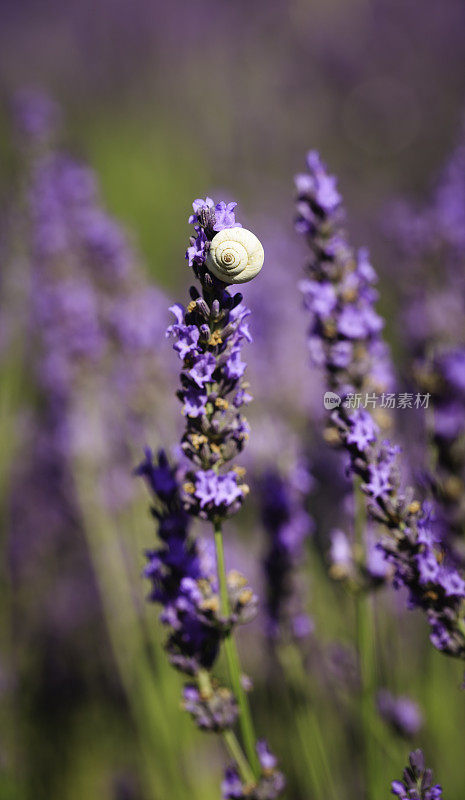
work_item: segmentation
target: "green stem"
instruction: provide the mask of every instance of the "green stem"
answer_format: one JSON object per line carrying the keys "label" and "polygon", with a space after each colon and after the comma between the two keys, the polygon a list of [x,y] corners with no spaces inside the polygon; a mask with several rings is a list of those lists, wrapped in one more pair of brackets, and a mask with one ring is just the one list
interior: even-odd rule
{"label": "green stem", "polygon": [[[228,729],[223,732],[223,738],[230,755],[237,765],[241,774],[243,781],[248,785],[255,785],[255,780],[254,775],[238,741],[236,736],[232,730]],[[206,670],[201,669],[197,674],[197,682],[201,693],[208,696],[212,694],[212,685],[210,673]]]}
{"label": "green stem", "polygon": [[236,736],[231,729],[223,731],[223,738],[227,748],[232,758],[238,766],[242,778],[246,785],[254,786],[255,782],[255,777],[238,741]]}
{"label": "green stem", "polygon": [[464,637],[465,639],[465,619],[461,618],[459,618],[458,623],[458,628],[460,632]]}
{"label": "green stem", "polygon": [[[375,725],[374,700],[375,676],[374,643],[374,617],[371,595],[366,591],[360,590],[356,596],[356,635],[360,674],[360,715],[362,746],[362,758],[366,800],[375,800],[376,794],[375,782],[376,776],[375,754],[372,732]],[[366,518],[365,503],[363,494],[357,484],[354,488],[356,505],[355,522],[355,540],[360,549],[365,551],[365,544],[364,537]]]}
{"label": "green stem", "polygon": [[374,772],[372,731],[374,724],[373,683],[374,667],[372,633],[373,629],[373,617],[371,599],[365,592],[359,592],[356,599],[356,615],[357,641],[360,675],[360,715],[362,742],[362,753],[366,800],[374,800],[375,796],[373,785]]}
{"label": "green stem", "polygon": [[[238,703],[240,713],[239,720],[245,751],[255,777],[258,778],[260,774],[260,767],[256,750],[256,740],[249,703],[247,696],[242,684],[240,662],[236,644],[233,633],[229,632],[226,636],[224,643],[225,650],[232,687]],[[227,619],[230,615],[230,608],[225,567],[224,553],[221,522],[217,521],[214,524],[214,534],[218,576],[220,592],[221,612]]]}

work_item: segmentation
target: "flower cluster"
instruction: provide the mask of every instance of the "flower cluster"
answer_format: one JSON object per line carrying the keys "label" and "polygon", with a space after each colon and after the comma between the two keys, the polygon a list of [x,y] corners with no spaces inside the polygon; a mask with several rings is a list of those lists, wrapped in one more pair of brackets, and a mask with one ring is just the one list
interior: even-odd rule
{"label": "flower cluster", "polygon": [[438,784],[433,785],[433,774],[431,770],[426,768],[423,752],[419,749],[410,753],[409,760],[409,765],[404,771],[402,781],[393,781],[391,785],[392,793],[401,800],[441,800],[442,796],[442,787]]}
{"label": "flower cluster", "polygon": [[[217,657],[221,639],[233,624],[247,622],[255,613],[257,600],[244,577],[233,571],[228,577],[228,586],[231,614],[227,620],[221,615],[216,578],[211,558],[199,541],[190,535],[190,517],[186,510],[185,496],[182,489],[184,471],[170,464],[163,450],[158,455],[158,460],[154,460],[152,452],[147,448],[144,460],[135,471],[136,475],[143,476],[147,483],[154,501],[152,513],[157,522],[161,546],[146,553],[148,563],[143,574],[151,581],[153,586],[149,599],[163,606],[161,621],[171,629],[166,647],[171,663],[179,670],[190,675],[197,675],[203,669],[210,669]],[[220,691],[218,695],[218,702],[225,698]]]}
{"label": "flower cluster", "polygon": [[406,738],[412,738],[418,733],[422,725],[423,721],[419,706],[412,700],[409,697],[403,696],[396,697],[386,689],[382,689],[377,694],[377,705],[378,711],[382,719],[395,731],[400,735]]}
{"label": "flower cluster", "polygon": [[186,252],[186,258],[189,264],[195,271],[204,267],[209,244],[214,235],[224,229],[235,227],[241,227],[240,223],[236,222],[234,210],[238,203],[233,202],[226,204],[223,200],[216,204],[209,196],[204,200],[198,199],[193,202],[193,213],[189,218],[189,223],[194,225],[195,235],[191,237],[189,246]]}
{"label": "flower cluster", "polygon": [[212,688],[207,692],[202,693],[194,684],[186,684],[183,693],[183,701],[184,709],[190,713],[194,719],[197,726],[201,730],[219,733],[232,727],[237,719],[238,711],[237,704],[231,691],[223,687],[217,688]]}
{"label": "flower cluster", "polygon": [[341,196],[337,190],[336,179],[328,173],[317,152],[312,151],[307,154],[307,172],[296,176],[297,202],[296,230],[305,236],[310,252],[306,267],[308,277],[300,283],[303,294],[305,307],[310,315],[308,343],[313,364],[326,369],[329,387],[341,394],[364,390],[384,391],[393,384],[388,350],[380,335],[384,322],[373,308],[378,296],[374,287],[377,277],[365,249],[361,249],[356,255],[348,243],[343,229],[344,213]]}
{"label": "flower cluster", "polygon": [[172,627],[166,647],[172,662],[178,669],[188,674],[196,674],[201,668],[209,668],[217,656],[221,634],[218,626],[207,624],[207,609],[200,608],[196,582],[202,580],[209,582],[209,566],[206,554],[202,553],[196,540],[189,535],[190,518],[183,508],[179,470],[169,464],[166,454],[162,451],[158,454],[158,460],[154,461],[151,451],[147,449],[145,459],[136,470],[136,474],[144,477],[150,489],[154,502],[152,513],[158,524],[158,535],[161,541],[161,546],[146,553],[148,563],[143,573],[152,583],[150,599],[163,607],[161,618],[163,623]]}
{"label": "flower cluster", "polygon": [[[368,507],[372,520],[385,526],[390,533],[379,545],[394,570],[394,586],[407,586],[410,596],[410,605],[422,608],[426,613],[432,629],[431,642],[439,649],[454,656],[465,657],[465,628],[464,611],[465,581],[445,556],[427,509],[414,499],[412,491],[401,492],[397,459],[399,448],[386,441],[380,441],[380,431],[372,415],[362,408],[352,413],[343,402],[330,417],[338,432],[338,440],[349,454],[351,472],[361,480],[361,487],[369,499]],[[307,160],[309,174],[297,177],[298,199],[297,230],[306,234],[311,253],[309,268],[313,277],[317,278],[317,286],[310,286],[312,321],[309,341],[323,347],[320,363],[325,366],[329,386],[344,394],[367,382],[374,384],[371,368],[353,373],[351,360],[349,374],[334,368],[328,335],[321,317],[323,287],[325,297],[342,297],[342,302],[336,305],[330,300],[331,309],[337,308],[344,319],[347,309],[350,319],[358,328],[359,344],[369,355],[372,342],[386,354],[380,335],[382,324],[373,309],[374,295],[363,291],[361,303],[351,297],[347,306],[346,280],[348,274],[353,282],[355,266],[347,272],[346,262],[355,259],[347,253],[347,246],[341,228],[341,199],[336,189],[335,179],[329,176],[316,153],[310,153]],[[375,320],[375,329],[362,331],[366,318]],[[335,336],[340,329],[338,316],[333,317]],[[359,297],[359,282],[355,280],[355,298]],[[343,334],[350,332],[343,323]]]}
{"label": "flower cluster", "polygon": [[[297,192],[295,229],[304,236],[310,252],[306,265],[307,278],[300,283],[304,296],[304,306],[310,316],[308,343],[313,364],[323,369],[326,386],[343,398],[359,398],[370,393],[384,393],[394,386],[389,350],[382,337],[383,321],[374,308],[378,295],[375,287],[377,275],[364,248],[355,253],[349,244],[343,227],[345,216],[342,199],[337,189],[336,178],[329,174],[318,153],[311,150],[307,156],[307,172],[297,175],[295,180]],[[346,580],[350,588],[368,590],[382,584],[386,576],[386,570],[373,545],[373,537],[366,535],[366,541],[357,545],[342,530],[335,530],[332,535],[330,554],[332,577]],[[328,443],[341,445],[337,427],[329,417],[325,433]],[[385,410],[374,408],[373,413],[384,427],[390,421]],[[366,415],[360,415],[360,436],[363,437],[363,420]]]}
{"label": "flower cluster", "polygon": [[201,730],[208,730],[218,733],[231,728],[237,719],[238,707],[234,697],[230,690],[222,687],[218,688],[212,688],[207,692],[202,693],[194,684],[188,684],[184,687],[183,696],[183,705],[185,710],[190,713]]}
{"label": "flower cluster", "polygon": [[181,388],[178,393],[186,420],[186,428],[182,440],[182,449],[196,468],[186,475],[185,491],[189,498],[190,511],[195,515],[210,519],[227,517],[238,509],[249,489],[242,479],[244,471],[237,467],[221,473],[221,468],[241,451],[249,437],[249,427],[240,409],[251,400],[244,377],[246,365],[241,356],[242,344],[252,339],[247,324],[248,311],[239,293],[231,295],[223,283],[210,274],[205,265],[206,253],[211,239],[217,231],[236,225],[234,213],[235,203],[214,205],[208,197],[206,201],[196,200],[193,205],[195,214],[190,217],[196,232],[185,255],[202,285],[202,294],[195,287],[191,288],[191,301],[186,308],[178,304],[170,308],[176,321],[168,327],[167,335],[175,338],[174,347],[182,363]]}
{"label": "flower cluster", "polygon": [[295,465],[288,475],[283,475],[279,469],[269,469],[263,474],[260,484],[262,522],[267,536],[267,550],[263,563],[266,581],[267,599],[266,603],[267,621],[267,635],[272,639],[288,635],[298,638],[306,637],[313,629],[312,621],[302,608],[302,592],[297,584],[297,569],[305,558],[305,543],[313,528],[312,520],[305,508],[305,501],[312,484],[312,478],[305,463],[301,461]]}
{"label": "flower cluster", "polygon": [[461,658],[465,658],[465,582],[459,572],[448,562],[431,522],[431,509],[414,498],[412,489],[401,491],[399,468],[397,459],[399,448],[391,445],[388,441],[380,441],[379,429],[370,415],[364,409],[351,413],[342,406],[333,415],[333,420],[337,426],[344,446],[350,457],[351,472],[361,479],[361,489],[368,497],[368,510],[372,518],[387,528],[388,533],[379,544],[388,562],[394,567],[394,584],[396,588],[404,586],[409,590],[409,600],[411,607],[420,607],[425,611],[431,628],[431,641],[436,648],[444,652]]}
{"label": "flower cluster", "polygon": [[275,800],[285,787],[285,780],[283,775],[277,768],[277,759],[270,751],[264,740],[259,740],[256,747],[262,773],[262,777],[255,786],[244,785],[236,768],[232,765],[226,769],[224,779],[222,783],[222,800]]}

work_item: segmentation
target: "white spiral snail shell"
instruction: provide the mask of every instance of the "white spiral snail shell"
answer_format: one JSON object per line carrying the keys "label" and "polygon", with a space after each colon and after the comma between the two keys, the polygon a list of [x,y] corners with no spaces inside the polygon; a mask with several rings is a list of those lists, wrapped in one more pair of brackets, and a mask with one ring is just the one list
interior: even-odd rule
{"label": "white spiral snail shell", "polygon": [[250,231],[241,227],[235,227],[222,230],[215,235],[210,244],[210,248],[207,255],[206,264],[211,273],[224,282],[229,284],[249,282],[260,272],[264,262],[264,249],[258,238]]}

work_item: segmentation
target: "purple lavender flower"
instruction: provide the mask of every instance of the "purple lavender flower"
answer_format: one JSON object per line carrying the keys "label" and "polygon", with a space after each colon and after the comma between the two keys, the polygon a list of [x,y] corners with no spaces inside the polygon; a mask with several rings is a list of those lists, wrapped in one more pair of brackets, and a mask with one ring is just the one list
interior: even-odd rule
{"label": "purple lavender flower", "polygon": [[[300,285],[304,295],[304,308],[310,315],[308,341],[312,362],[323,370],[327,387],[341,397],[348,406],[357,397],[387,390],[393,382],[389,351],[381,336],[383,322],[374,308],[378,295],[375,287],[377,275],[370,262],[367,250],[362,248],[356,254],[348,243],[343,226],[345,215],[341,197],[336,188],[336,179],[329,175],[318,154],[312,151],[307,158],[308,173],[296,177],[297,199],[296,231],[305,236],[310,252],[306,265],[307,277]],[[351,588],[369,590],[383,584],[387,573],[372,543],[372,536],[356,551],[355,542],[339,530],[333,540],[330,555],[332,563],[330,573],[334,578],[346,580]],[[376,440],[377,430],[373,417],[367,410],[360,409],[347,432],[346,443],[363,449]],[[329,418],[324,436],[329,443],[341,445],[337,427]],[[371,488],[375,496],[385,487],[380,481],[384,476],[381,469],[371,475]]]}
{"label": "purple lavender flower", "polygon": [[234,210],[237,205],[236,201],[227,204],[223,201],[222,201],[215,206],[215,219],[214,230],[218,232],[226,228],[231,228],[237,225],[235,218]]}
{"label": "purple lavender flower", "polygon": [[234,724],[237,718],[238,712],[237,704],[231,692],[227,689],[221,687],[203,696],[199,690],[195,685],[189,684],[184,687],[183,694],[183,703],[185,710],[189,712],[193,717],[198,727],[202,730],[212,731],[218,733],[231,728]]}
{"label": "purple lavender flower", "polygon": [[[368,509],[373,520],[384,524],[390,533],[380,544],[388,562],[394,567],[394,586],[407,586],[410,593],[410,604],[424,609],[432,630],[431,639],[434,646],[451,655],[465,658],[465,631],[463,582],[461,576],[445,559],[441,549],[434,541],[427,547],[421,540],[421,533],[428,525],[421,503],[413,500],[413,492],[400,493],[399,470],[397,464],[398,448],[381,439],[378,425],[364,409],[349,412],[350,403],[342,403],[330,418],[337,429],[337,439],[349,453],[351,473],[362,479],[361,488],[369,498]],[[356,259],[347,244],[341,226],[342,210],[341,199],[330,192],[330,203],[324,201],[325,195],[320,190],[324,168],[319,158],[312,154],[309,163],[310,180],[298,179],[297,230],[306,235],[310,250],[308,268],[312,281],[317,280],[322,287],[331,282],[339,299],[331,318],[321,316],[321,307],[315,307],[314,290],[305,298],[312,315],[309,339],[320,343],[328,386],[341,394],[349,396],[363,387],[375,388],[372,367],[379,373],[379,364],[387,354],[380,338],[381,323],[373,308],[377,296],[373,286],[375,275],[364,250]],[[342,373],[330,358],[333,344],[342,335],[347,340],[356,342],[358,355]],[[381,370],[388,376],[389,369],[386,361]]]}
{"label": "purple lavender flower", "polygon": [[359,413],[355,414],[351,417],[352,424],[347,436],[347,443],[356,445],[361,451],[368,445],[376,440],[376,434],[377,428],[370,414],[364,410],[360,410]]}
{"label": "purple lavender flower", "polygon": [[426,768],[424,758],[422,751],[419,749],[410,753],[409,760],[409,765],[404,771],[402,781],[393,781],[391,785],[391,790],[394,795],[402,800],[441,800],[442,796],[442,787],[438,784],[433,785],[433,775],[432,770]]}
{"label": "purple lavender flower", "polygon": [[343,444],[349,454],[351,471],[362,479],[361,487],[368,497],[368,510],[373,520],[383,524],[388,532],[379,545],[387,560],[394,568],[394,587],[408,587],[410,607],[421,607],[425,612],[432,630],[431,639],[433,645],[444,652],[465,659],[465,623],[464,614],[465,584],[460,574],[447,559],[433,532],[428,508],[413,498],[412,490],[401,491],[399,469],[397,463],[398,448],[393,448],[388,441],[379,441],[379,431],[375,425],[376,441],[363,442],[351,435],[357,419],[357,412],[351,414],[342,406],[332,415]]}
{"label": "purple lavender flower", "polygon": [[[194,225],[196,236],[191,238],[189,247],[186,254],[190,266],[203,265],[205,258],[205,251],[209,241],[215,233],[227,228],[237,227],[241,227],[240,223],[236,222],[234,210],[238,203],[233,202],[227,204],[221,200],[216,206],[214,202],[209,196],[205,200],[201,199],[195,200],[192,205],[194,213],[189,218],[189,223]],[[195,258],[191,258],[191,252],[195,252],[199,255]]]}
{"label": "purple lavender flower", "polygon": [[[240,410],[251,398],[242,379],[246,364],[240,359],[243,342],[252,340],[246,321],[250,312],[242,303],[241,294],[232,296],[222,283],[209,273],[205,265],[204,249],[193,266],[194,273],[202,284],[202,294],[193,286],[190,291],[191,301],[186,309],[177,304],[171,308],[176,320],[168,329],[167,335],[175,338],[174,347],[182,361],[180,398],[187,425],[182,440],[182,450],[195,467],[185,470],[183,486],[183,505],[191,515],[218,521],[235,512],[249,491],[243,480],[245,469],[240,467],[224,468],[241,451],[248,438],[248,424]],[[215,205],[210,198],[193,202],[194,214],[189,218],[196,231],[191,247],[200,238],[207,246],[216,231],[236,224],[234,213],[235,203]],[[256,598],[240,574],[233,572],[228,575],[230,618],[221,620],[222,633],[227,632],[233,623],[249,620],[254,613]],[[218,599],[212,596],[201,600],[220,620]],[[214,593],[217,587],[210,584],[209,592]]]}
{"label": "purple lavender flower", "polygon": [[383,720],[399,734],[406,738],[413,738],[419,731],[423,723],[422,715],[418,704],[408,697],[402,696],[396,697],[390,693],[387,689],[382,689],[377,694],[377,705],[378,711]]}
{"label": "purple lavender flower", "polygon": [[267,742],[264,740],[258,740],[257,743],[257,752],[260,762],[262,768],[265,773],[271,772],[276,768],[277,764],[277,758],[273,755],[269,749]]}
{"label": "purple lavender flower", "polygon": [[241,800],[244,796],[244,788],[242,782],[235,766],[228,766],[225,771],[224,778],[221,785],[222,800]]}
{"label": "purple lavender flower", "polygon": [[152,581],[153,587],[149,599],[162,606],[161,621],[171,629],[166,648],[172,664],[181,671],[191,675],[197,675],[201,669],[210,669],[217,657],[221,639],[231,624],[248,621],[255,613],[256,599],[242,576],[232,571],[228,577],[228,587],[230,594],[231,616],[229,620],[221,618],[217,585],[212,576],[210,560],[202,549],[199,542],[190,535],[190,517],[185,509],[185,499],[183,493],[184,471],[170,465],[164,451],[158,453],[158,460],[154,461],[151,451],[147,448],[144,460],[136,470],[136,475],[144,477],[150,489],[154,502],[152,513],[158,524],[158,535],[162,542],[162,546],[146,552],[148,562],[143,575]]}
{"label": "purple lavender flower", "polygon": [[355,254],[348,244],[342,225],[345,215],[341,197],[336,188],[336,179],[328,174],[318,154],[312,150],[307,157],[307,172],[296,177],[297,201],[296,231],[305,236],[311,252],[306,267],[308,278],[300,283],[306,310],[311,314],[308,335],[311,358],[315,365],[325,367],[329,388],[341,394],[354,391],[385,390],[393,383],[388,350],[380,338],[383,322],[373,309],[378,295],[374,287],[377,277],[364,248]]}
{"label": "purple lavender flower", "polygon": [[207,384],[212,381],[213,372],[216,370],[216,361],[214,357],[211,353],[206,353],[196,358],[193,366],[188,373],[191,379],[202,389]]}
{"label": "purple lavender flower", "polygon": [[222,800],[275,800],[281,793],[285,787],[285,780],[283,775],[277,768],[277,759],[270,751],[265,740],[258,740],[257,745],[257,751],[262,771],[262,776],[254,787],[244,785],[240,778],[236,768],[231,766],[226,769],[222,786]]}
{"label": "purple lavender flower", "polygon": [[[222,283],[208,272],[205,265],[206,249],[215,232],[237,224],[234,213],[235,203],[215,205],[210,198],[193,202],[194,214],[189,218],[196,231],[186,256],[202,286],[202,295],[195,287],[191,287],[191,301],[185,309],[179,304],[171,308],[176,320],[168,329],[167,335],[175,338],[174,347],[183,363],[181,374],[181,388],[178,393],[186,420],[186,430],[182,440],[183,451],[197,468],[186,476],[187,493],[191,513],[212,519],[227,516],[238,509],[249,489],[241,480],[242,471],[237,468],[221,474],[221,468],[241,451],[248,437],[248,426],[239,409],[251,399],[242,380],[247,366],[240,356],[243,343],[251,338],[246,319],[250,312],[242,303],[242,297],[239,293],[232,296]],[[195,259],[191,258],[193,247],[196,253]]]}
{"label": "purple lavender flower", "polygon": [[202,511],[206,513],[207,509],[210,514],[216,514],[221,508],[225,512],[233,509],[235,502],[243,499],[243,491],[238,484],[238,472],[230,471],[220,476],[213,470],[199,471],[196,476],[194,495],[199,502],[199,506]]}

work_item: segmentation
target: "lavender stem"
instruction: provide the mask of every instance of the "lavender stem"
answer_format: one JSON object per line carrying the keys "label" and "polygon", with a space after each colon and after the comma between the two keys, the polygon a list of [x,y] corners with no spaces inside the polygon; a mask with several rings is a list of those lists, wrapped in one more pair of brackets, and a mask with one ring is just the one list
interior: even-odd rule
{"label": "lavender stem", "polygon": [[236,736],[232,730],[225,730],[223,733],[223,738],[230,755],[236,764],[241,774],[241,776],[244,782],[253,786],[255,783],[255,777],[238,741]]}
{"label": "lavender stem", "polygon": [[[233,633],[229,632],[224,641],[224,645],[232,687],[238,703],[240,711],[239,720],[246,754],[254,776],[259,778],[260,772],[260,767],[256,751],[256,740],[250,708],[247,696],[242,684],[240,662],[236,644]],[[227,619],[231,614],[228,594],[221,522],[216,520],[214,524],[214,535],[218,577],[220,591],[221,611]]]}
{"label": "lavender stem", "polygon": [[[243,780],[246,784],[255,785],[255,780],[254,775],[234,732],[230,729],[226,729],[222,733],[226,747],[231,757],[236,764]],[[211,695],[213,691],[211,677],[207,670],[201,669],[197,675],[197,681],[200,693],[205,696]]]}
{"label": "lavender stem", "polygon": [[[374,727],[374,635],[374,619],[371,595],[363,590],[356,593],[356,636],[360,675],[360,714],[362,745],[362,758],[366,800],[375,800],[376,794],[374,783],[375,774],[372,731]],[[364,534],[366,518],[364,498],[357,481],[354,485],[355,507],[355,539],[360,550],[365,547]]]}

